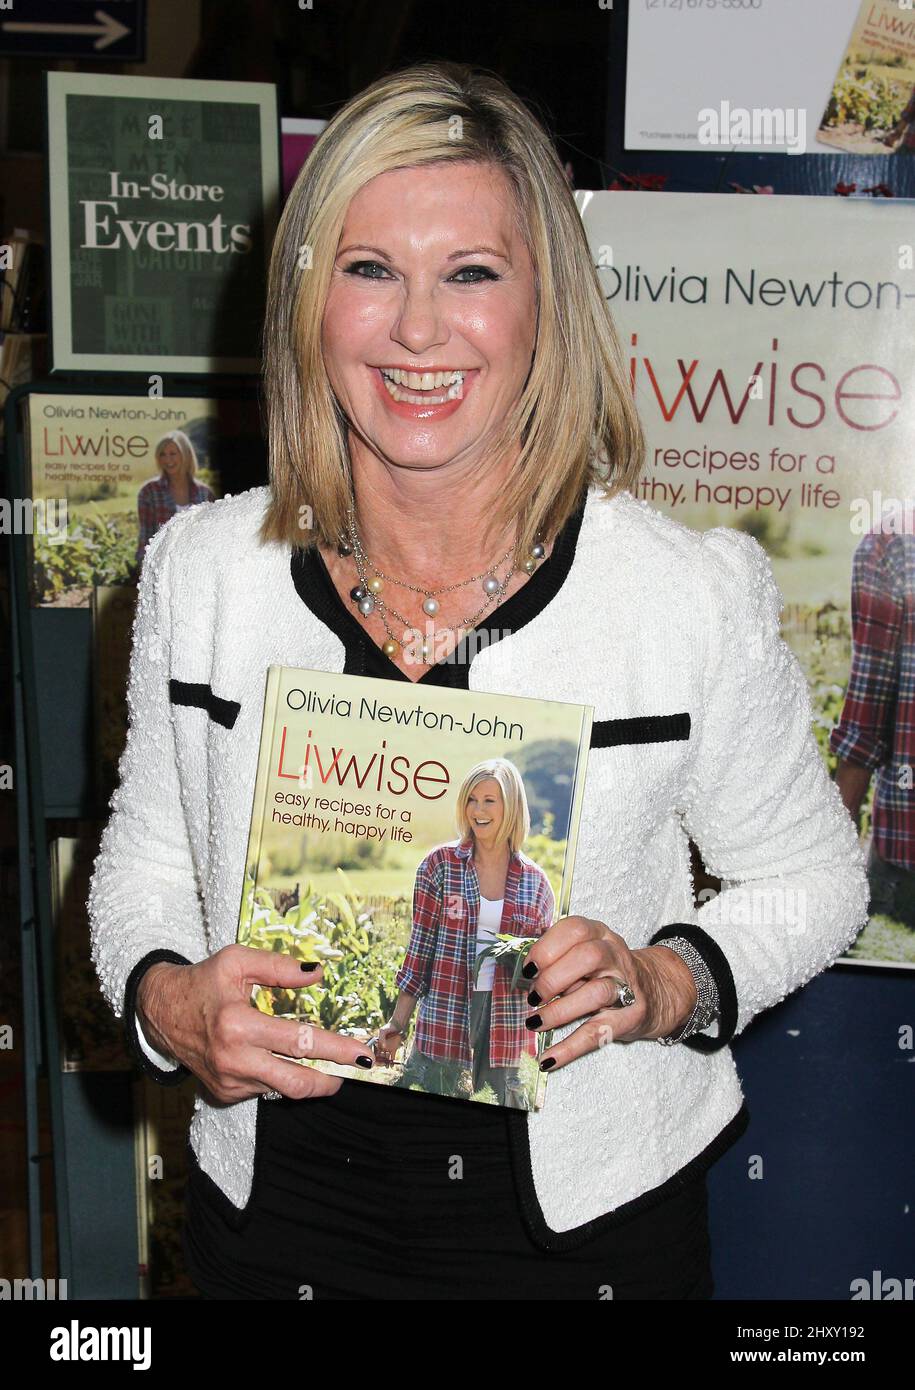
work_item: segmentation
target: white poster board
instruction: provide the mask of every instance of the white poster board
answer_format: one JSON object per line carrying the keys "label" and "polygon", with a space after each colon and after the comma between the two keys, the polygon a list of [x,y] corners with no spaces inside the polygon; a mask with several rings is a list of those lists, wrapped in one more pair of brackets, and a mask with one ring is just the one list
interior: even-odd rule
{"label": "white poster board", "polygon": [[[754,143],[748,147],[754,152],[829,153],[815,136],[858,14],[860,0],[631,0],[628,22],[625,133],[627,150],[729,151],[739,146],[727,137],[740,133],[738,111],[788,113],[785,134],[795,136],[794,144]],[[712,110],[719,113],[720,146],[700,140],[700,131],[710,125],[699,113]],[[774,119],[759,119],[756,132],[761,138],[768,129],[778,133]],[[793,112],[805,115],[793,132]]]}

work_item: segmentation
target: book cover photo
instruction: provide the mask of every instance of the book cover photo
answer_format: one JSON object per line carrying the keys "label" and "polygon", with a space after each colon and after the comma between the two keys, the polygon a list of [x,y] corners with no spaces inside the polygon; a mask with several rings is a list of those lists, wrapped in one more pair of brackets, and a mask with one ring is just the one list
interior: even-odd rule
{"label": "book cover photo", "polygon": [[310,1058],[290,1059],[345,1078],[524,1110],[541,1109],[548,1079],[537,1063],[553,1035],[527,1029],[529,983],[521,972],[530,948],[558,918],[567,915],[594,707],[271,665],[268,675],[237,939],[241,944],[322,963],[323,974],[318,984],[295,989],[255,985],[251,1002],[263,1012],[361,1040],[376,1058],[371,1070]]}
{"label": "book cover photo", "polygon": [[135,585],[150,540],[175,512],[222,497],[227,479],[260,461],[258,408],[252,396],[159,397],[35,391],[20,404],[27,470],[28,507],[34,520],[29,546],[31,604],[36,607],[91,608],[93,586]]}
{"label": "book cover photo", "polygon": [[915,9],[903,0],[863,0],[817,133],[817,141],[851,154],[907,155],[915,152]]}

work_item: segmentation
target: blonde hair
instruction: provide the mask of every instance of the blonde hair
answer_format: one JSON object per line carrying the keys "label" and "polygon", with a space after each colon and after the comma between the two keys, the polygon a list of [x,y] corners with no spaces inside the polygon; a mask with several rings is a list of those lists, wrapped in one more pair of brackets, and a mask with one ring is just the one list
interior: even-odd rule
{"label": "blonde hair", "polygon": [[530,832],[530,814],[524,783],[518,768],[506,758],[497,757],[477,764],[468,772],[459,790],[457,800],[457,827],[462,840],[475,837],[467,811],[468,799],[474,788],[482,781],[492,779],[496,781],[501,789],[503,801],[503,817],[495,840],[496,846],[507,841],[512,852],[519,850]]}
{"label": "blonde hair", "polygon": [[192,441],[186,433],[178,428],[166,433],[157,441],[154,451],[154,457],[161,474],[162,468],[160,460],[160,455],[167,443],[173,443],[178,449],[184,465],[186,476],[190,479],[196,476],[197,470],[197,457]]}
{"label": "blonde hair", "polygon": [[262,538],[303,546],[338,543],[351,497],[345,417],[334,397],[322,357],[321,334],[324,306],[347,209],[354,195],[373,178],[395,168],[474,161],[500,166],[514,190],[519,231],[532,257],[538,300],[536,343],[532,367],[520,397],[503,422],[491,451],[495,459],[520,446],[516,470],[489,522],[497,534],[515,520],[522,555],[538,534],[549,543],[574,511],[590,481],[600,481],[607,496],[634,485],[642,468],[644,442],[618,339],[592,261],[585,231],[565,174],[548,133],[524,103],[495,74],[449,62],[425,62],[387,75],[350,100],[327,125],[310,153],[286,202],[273,243],[262,346],[272,495],[261,530]]}

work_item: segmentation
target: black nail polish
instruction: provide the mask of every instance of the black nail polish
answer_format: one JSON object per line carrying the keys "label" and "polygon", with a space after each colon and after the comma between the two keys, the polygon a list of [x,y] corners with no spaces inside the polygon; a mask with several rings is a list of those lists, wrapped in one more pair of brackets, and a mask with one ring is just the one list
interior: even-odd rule
{"label": "black nail polish", "polygon": [[524,977],[528,979],[534,978],[538,972],[538,968],[535,962],[529,960],[523,967],[521,972]]}
{"label": "black nail polish", "polygon": [[540,997],[536,990],[531,990],[526,998],[530,1006],[537,1006],[542,1002]]}
{"label": "black nail polish", "polygon": [[303,972],[310,972],[315,970],[319,967],[319,962],[300,962],[300,967]]}
{"label": "black nail polish", "polygon": [[542,1022],[541,1016],[537,1014],[528,1017],[525,1021],[525,1027],[530,1030],[534,1030],[540,1026]]}
{"label": "black nail polish", "polygon": [[365,1069],[371,1068],[373,1065],[373,1059],[368,1056],[360,1056],[355,1059],[355,1064]]}
{"label": "black nail polish", "polygon": [[547,1071],[555,1065],[556,1059],[552,1057],[543,1060],[540,1064],[540,1071]]}

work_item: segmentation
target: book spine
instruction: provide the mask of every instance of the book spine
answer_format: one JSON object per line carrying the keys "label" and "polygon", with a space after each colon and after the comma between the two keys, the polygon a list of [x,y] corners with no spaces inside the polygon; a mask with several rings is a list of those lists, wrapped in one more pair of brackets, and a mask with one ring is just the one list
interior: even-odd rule
{"label": "book spine", "polygon": [[585,705],[582,709],[572,802],[570,812],[566,854],[564,859],[562,880],[560,888],[560,900],[557,906],[557,917],[568,915],[573,872],[579,832],[586,771],[593,723],[593,707]]}
{"label": "book spine", "polygon": [[[571,890],[580,824],[581,810],[594,713],[592,706],[582,706],[578,747],[576,757],[573,791],[559,899],[556,906],[556,920],[568,914]],[[548,1073],[539,1073],[532,1099],[532,1109],[536,1111],[543,1109]],[[537,1052],[538,1057],[553,1044],[554,1029],[543,1035],[543,1041]]]}
{"label": "book spine", "polygon": [[[269,666],[267,676],[251,820],[245,858],[237,935],[237,941],[244,944],[250,934],[250,911],[257,890],[267,797],[270,780],[270,766],[276,726],[276,714],[283,668],[278,666]],[[253,887],[248,892],[248,873],[250,865],[253,875]]]}

